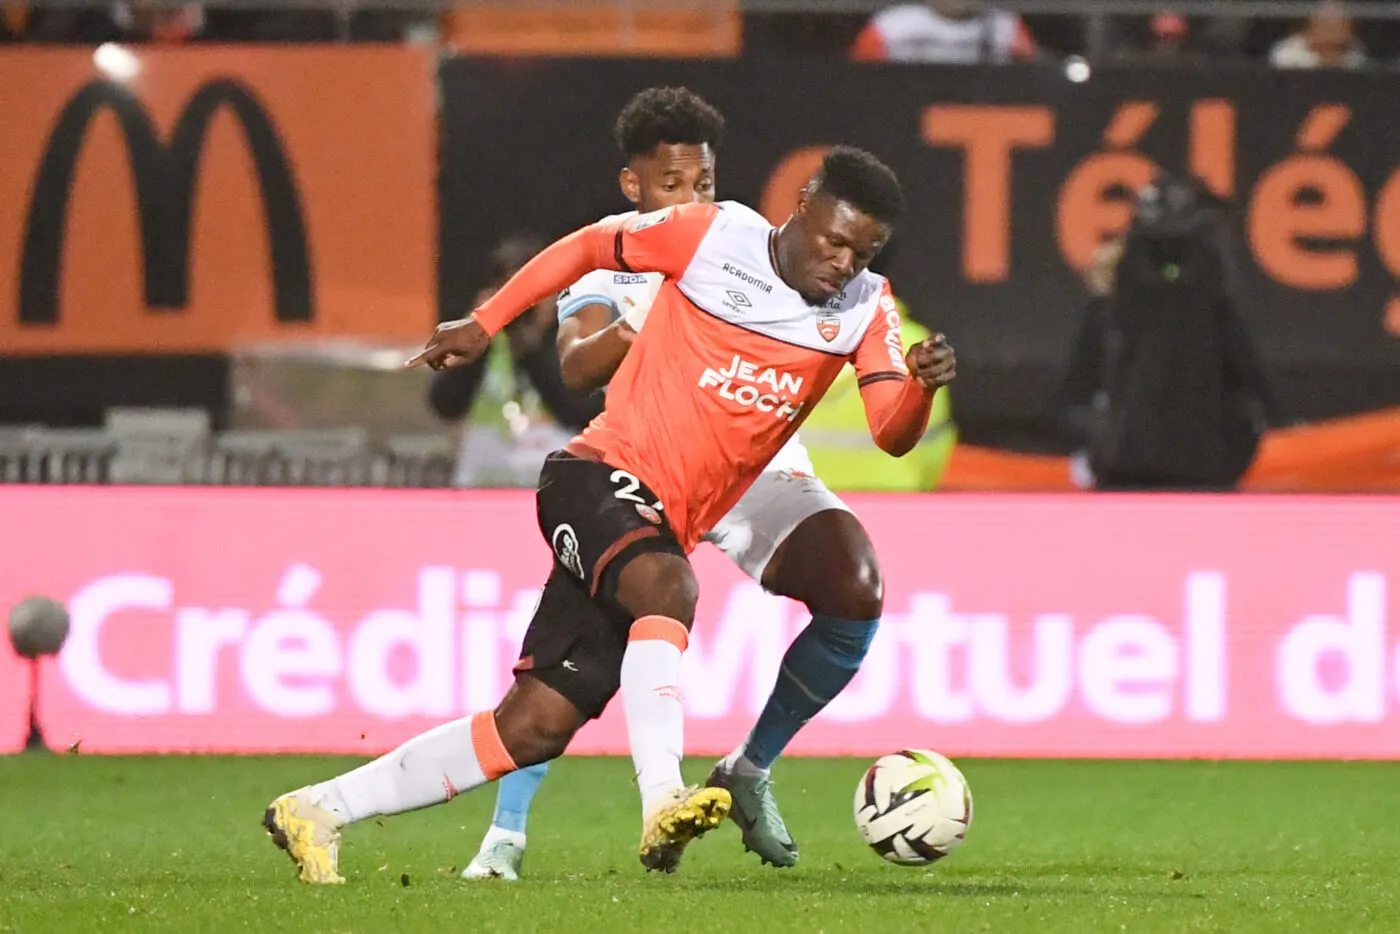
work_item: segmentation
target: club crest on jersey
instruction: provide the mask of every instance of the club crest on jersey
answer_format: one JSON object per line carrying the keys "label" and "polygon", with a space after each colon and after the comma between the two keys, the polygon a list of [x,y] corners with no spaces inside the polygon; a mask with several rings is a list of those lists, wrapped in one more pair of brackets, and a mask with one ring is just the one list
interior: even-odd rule
{"label": "club crest on jersey", "polygon": [[633,219],[627,229],[634,234],[668,220],[672,213],[673,208],[669,207],[641,215]]}
{"label": "club crest on jersey", "polygon": [[654,525],[660,525],[662,521],[661,515],[653,508],[642,503],[638,503],[634,505],[639,515]]}
{"label": "club crest on jersey", "polygon": [[825,315],[817,317],[816,324],[819,335],[827,342],[833,341],[839,334],[841,330],[841,326],[840,317],[833,315]]}

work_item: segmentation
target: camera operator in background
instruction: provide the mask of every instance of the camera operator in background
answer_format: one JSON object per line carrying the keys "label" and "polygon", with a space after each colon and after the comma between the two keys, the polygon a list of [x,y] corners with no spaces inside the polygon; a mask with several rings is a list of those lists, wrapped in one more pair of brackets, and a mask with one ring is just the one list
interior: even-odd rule
{"label": "camera operator in background", "polygon": [[1102,247],[1086,277],[1091,299],[1068,369],[1060,426],[1079,449],[1077,482],[1101,490],[1233,490],[1252,462],[1273,405],[1268,383],[1238,309],[1240,293],[1231,263],[1234,237],[1223,203],[1200,184],[1163,175],[1136,194],[1132,224],[1123,239]]}
{"label": "camera operator in background", "polygon": [[[443,370],[434,374],[429,391],[429,405],[440,418],[454,422],[466,419],[455,482],[456,486],[533,485],[544,457],[570,439],[602,410],[603,392],[579,393],[565,386],[555,345],[558,323],[555,299],[545,300],[508,326],[501,341],[479,360],[467,366]],[[490,279],[475,297],[473,307],[479,306],[547,242],[529,233],[503,239],[493,253]]]}

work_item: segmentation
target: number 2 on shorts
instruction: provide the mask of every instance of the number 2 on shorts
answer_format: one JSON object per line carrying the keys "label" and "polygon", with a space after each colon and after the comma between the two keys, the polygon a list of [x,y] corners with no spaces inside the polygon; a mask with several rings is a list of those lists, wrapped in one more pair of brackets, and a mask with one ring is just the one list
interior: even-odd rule
{"label": "number 2 on shorts", "polygon": [[[647,505],[642,497],[636,495],[636,491],[641,487],[640,481],[632,473],[619,469],[610,474],[610,481],[619,486],[614,492],[614,496],[618,499],[641,505]],[[662,508],[660,501],[650,506],[660,512]]]}

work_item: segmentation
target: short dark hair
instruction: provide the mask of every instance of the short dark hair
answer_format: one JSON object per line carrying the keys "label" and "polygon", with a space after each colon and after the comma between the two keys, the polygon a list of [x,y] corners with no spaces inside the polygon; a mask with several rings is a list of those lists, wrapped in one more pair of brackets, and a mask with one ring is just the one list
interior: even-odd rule
{"label": "short dark hair", "polygon": [[813,190],[847,203],[884,224],[892,224],[898,220],[904,209],[904,199],[899,182],[894,172],[871,153],[851,146],[835,146],[827,152],[813,180]]}
{"label": "short dark hair", "polygon": [[693,91],[683,87],[650,87],[636,94],[621,111],[615,125],[615,138],[624,158],[629,161],[636,157],[649,154],[660,144],[708,144],[717,150],[724,130],[725,120],[718,110]]}

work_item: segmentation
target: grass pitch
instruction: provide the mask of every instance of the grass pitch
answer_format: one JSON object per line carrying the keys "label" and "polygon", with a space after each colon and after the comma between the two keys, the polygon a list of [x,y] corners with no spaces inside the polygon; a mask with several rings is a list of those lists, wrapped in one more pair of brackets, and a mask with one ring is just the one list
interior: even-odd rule
{"label": "grass pitch", "polygon": [[[169,931],[173,932],[290,931],[304,934],[415,934],[419,932],[623,932],[1042,931],[1400,931],[1400,764],[961,761],[976,798],[976,817],[963,849],[927,871],[889,866],[863,846],[852,825],[851,800],[864,760],[784,760],[775,771],[776,789],[803,856],[797,869],[774,871],[743,851],[731,824],[695,844],[675,877],[643,874],[634,854],[641,819],[628,761],[567,759],[555,766],[537,800],[522,883],[466,883],[458,878],[488,820],[495,792],[483,788],[441,807],[348,828],[340,856],[345,886],[316,889],[296,883],[292,863],[268,841],[259,824],[265,804],[279,792],[342,771],[356,760],[319,758],[114,758],[26,755],[0,759],[0,932]],[[695,758],[687,773],[701,781],[712,763]]]}

